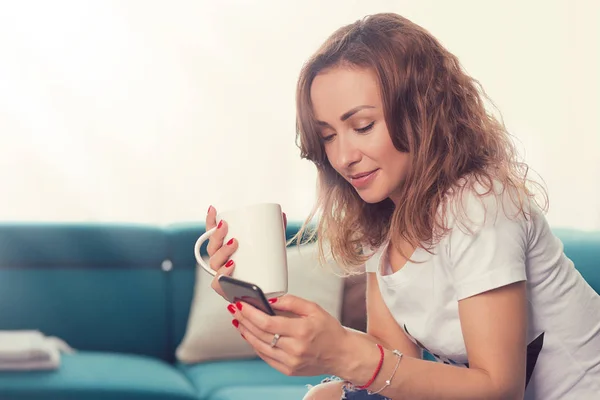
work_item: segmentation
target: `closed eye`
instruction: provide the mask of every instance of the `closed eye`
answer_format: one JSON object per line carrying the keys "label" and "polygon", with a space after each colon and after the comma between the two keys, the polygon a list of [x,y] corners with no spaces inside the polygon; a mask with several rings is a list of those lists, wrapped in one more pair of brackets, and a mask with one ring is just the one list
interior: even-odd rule
{"label": "closed eye", "polygon": [[335,136],[335,134],[332,134],[327,136],[321,137],[321,140],[324,142],[330,142]]}
{"label": "closed eye", "polygon": [[375,123],[375,121],[372,122],[366,126],[361,128],[356,128],[355,131],[359,133],[366,133],[372,129]]}

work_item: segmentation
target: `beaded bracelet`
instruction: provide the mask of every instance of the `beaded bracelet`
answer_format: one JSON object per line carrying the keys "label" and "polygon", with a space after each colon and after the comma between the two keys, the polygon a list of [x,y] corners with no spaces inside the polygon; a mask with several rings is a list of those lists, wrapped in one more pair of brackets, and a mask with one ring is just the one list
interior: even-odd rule
{"label": "beaded bracelet", "polygon": [[356,388],[361,389],[365,389],[371,385],[373,383],[381,369],[384,359],[384,352],[383,348],[380,344],[376,344],[376,345],[379,349],[380,353],[380,359],[376,369],[373,375],[369,381],[365,384],[361,386],[356,386]]}
{"label": "beaded bracelet", "polygon": [[391,385],[391,382],[399,366],[403,354],[397,350],[393,350],[393,355],[394,353],[397,357],[397,361],[393,371],[389,379],[385,381],[385,385],[378,390],[373,392],[369,391],[370,394],[377,394],[386,388]]}

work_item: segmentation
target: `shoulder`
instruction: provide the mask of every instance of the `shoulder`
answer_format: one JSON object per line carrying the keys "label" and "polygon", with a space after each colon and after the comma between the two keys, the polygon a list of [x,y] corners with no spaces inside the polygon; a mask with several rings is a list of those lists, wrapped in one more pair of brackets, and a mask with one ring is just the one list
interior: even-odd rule
{"label": "shoulder", "polygon": [[499,229],[507,225],[526,225],[530,215],[536,211],[532,201],[525,191],[505,184],[497,180],[485,182],[473,177],[461,179],[457,184],[449,190],[441,209],[447,227],[451,233],[459,231],[465,234],[476,234],[482,230],[493,228]]}
{"label": "shoulder", "polygon": [[527,194],[497,182],[486,185],[475,180],[458,187],[447,200],[446,218],[448,231],[443,240],[447,265],[452,275],[458,298],[462,299],[515,282],[526,279],[526,259],[530,241],[532,202]]}
{"label": "shoulder", "polygon": [[525,253],[530,245],[532,236],[536,229],[535,225],[541,212],[532,198],[524,190],[504,184],[496,179],[488,183],[473,178],[464,179],[449,192],[442,210],[446,231],[440,239],[446,254],[452,261],[468,253],[473,255],[474,259],[492,251],[496,252],[509,251]]}

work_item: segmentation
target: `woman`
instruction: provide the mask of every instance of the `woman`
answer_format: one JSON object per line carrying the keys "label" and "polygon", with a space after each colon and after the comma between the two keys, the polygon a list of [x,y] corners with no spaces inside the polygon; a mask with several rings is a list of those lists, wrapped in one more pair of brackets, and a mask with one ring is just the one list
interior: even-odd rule
{"label": "woman", "polygon": [[[273,308],[298,314],[300,318],[270,317],[246,304],[229,305],[237,329],[267,363],[285,374],[304,375],[331,374],[337,377],[310,390],[306,399],[590,399],[600,394],[600,299],[564,255],[560,241],[553,236],[544,217],[545,193],[527,175],[527,165],[519,163],[505,127],[484,110],[484,98],[476,82],[461,70],[458,60],[425,30],[397,14],[373,15],[336,31],[302,69],[297,88],[297,129],[302,156],[314,162],[318,170],[319,198],[311,218],[319,212],[318,241],[329,243],[332,255],[351,272],[366,262],[368,334],[347,330],[317,305],[289,294],[274,301]],[[222,246],[227,227],[225,220],[208,245],[212,265],[222,274],[229,274],[233,268],[228,260],[239,244]],[[216,209],[208,209],[207,227],[215,226]],[[434,355],[438,363],[422,359],[423,349]]]}

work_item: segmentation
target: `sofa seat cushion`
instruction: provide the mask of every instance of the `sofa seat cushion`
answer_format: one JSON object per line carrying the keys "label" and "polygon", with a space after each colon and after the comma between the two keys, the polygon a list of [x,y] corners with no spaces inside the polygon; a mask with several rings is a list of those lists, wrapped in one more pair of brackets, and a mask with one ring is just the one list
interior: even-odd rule
{"label": "sofa seat cushion", "polygon": [[177,368],[162,361],[145,356],[81,351],[74,354],[62,354],[60,368],[54,371],[0,372],[0,399],[10,400],[34,399],[38,400],[59,399],[67,400],[142,399],[197,399],[194,388]]}
{"label": "sofa seat cushion", "polygon": [[287,399],[294,400],[300,400],[305,396],[309,389],[304,385],[270,385],[266,386],[239,386],[220,389],[206,400],[283,400]]}
{"label": "sofa seat cushion", "polygon": [[[179,367],[196,388],[196,390],[200,399],[208,399],[217,394],[217,391],[222,389],[241,386],[245,387],[268,386],[272,385],[279,386],[303,386],[307,384],[315,385],[321,382],[327,376],[305,377],[293,377],[287,376],[274,369],[260,359],[247,359],[243,360],[230,360],[212,361],[195,364],[178,364]],[[282,399],[289,397],[280,397]]]}

